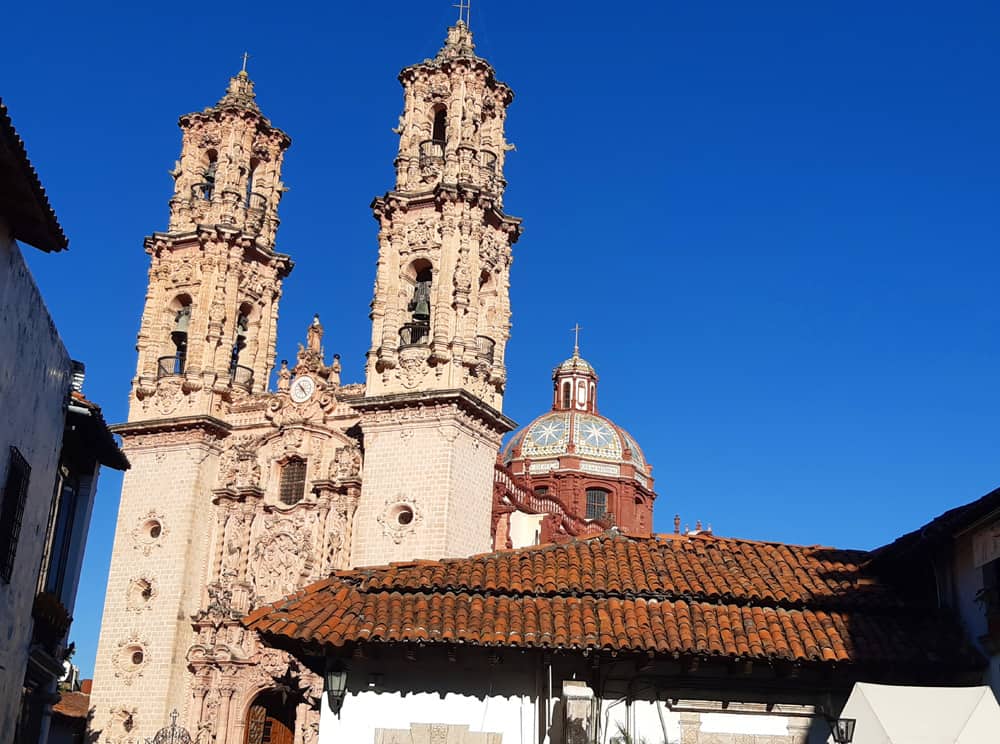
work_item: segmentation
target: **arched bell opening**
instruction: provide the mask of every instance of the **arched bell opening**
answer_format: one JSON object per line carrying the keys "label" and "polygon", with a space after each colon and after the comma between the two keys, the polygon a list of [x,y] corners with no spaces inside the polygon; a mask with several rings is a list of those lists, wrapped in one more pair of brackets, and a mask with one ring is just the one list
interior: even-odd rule
{"label": "arched bell opening", "polygon": [[429,343],[431,319],[431,291],[433,276],[433,268],[429,261],[419,259],[409,264],[404,273],[405,286],[409,286],[410,297],[406,305],[408,316],[407,321],[400,330],[400,346],[408,346]]}
{"label": "arched bell opening", "polygon": [[237,313],[234,338],[230,361],[230,377],[233,383],[244,387],[248,390],[252,389],[253,377],[253,369],[248,365],[242,350],[246,348],[250,332],[250,325],[254,309],[252,303],[245,302],[240,305]]}
{"label": "arched bell opening", "polygon": [[293,744],[297,701],[293,696],[278,690],[267,690],[257,695],[251,703],[246,718],[244,744]]}
{"label": "arched bell opening", "polygon": [[192,312],[192,298],[186,294],[178,294],[168,305],[166,310],[170,331],[168,349],[170,353],[158,359],[157,370],[157,378],[183,374],[187,363],[188,335]]}

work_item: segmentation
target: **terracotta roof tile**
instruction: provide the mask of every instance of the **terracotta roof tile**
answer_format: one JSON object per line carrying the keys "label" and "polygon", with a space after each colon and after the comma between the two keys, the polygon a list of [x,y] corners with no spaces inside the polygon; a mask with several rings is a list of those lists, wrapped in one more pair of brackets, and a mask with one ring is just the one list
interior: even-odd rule
{"label": "terracotta roof tile", "polygon": [[61,251],[68,247],[68,241],[58,221],[39,178],[29,159],[23,142],[14,127],[5,104],[0,99],[0,210],[11,226],[14,238],[28,243],[46,252]]}
{"label": "terracotta roof tile", "polygon": [[275,604],[257,609],[244,623],[267,636],[339,647],[356,642],[462,643],[530,648],[601,649],[650,653],[823,663],[924,664],[947,658],[957,665],[975,665],[974,655],[963,656],[960,628],[931,608],[908,606],[889,588],[862,578],[865,553],[828,548],[781,545],[702,536],[681,540],[640,539],[610,534],[553,546],[501,552],[464,559],[394,565],[341,572]]}
{"label": "terracotta roof tile", "polygon": [[87,719],[90,705],[90,695],[81,691],[74,692],[61,692],[59,701],[52,708],[54,714],[69,718]]}

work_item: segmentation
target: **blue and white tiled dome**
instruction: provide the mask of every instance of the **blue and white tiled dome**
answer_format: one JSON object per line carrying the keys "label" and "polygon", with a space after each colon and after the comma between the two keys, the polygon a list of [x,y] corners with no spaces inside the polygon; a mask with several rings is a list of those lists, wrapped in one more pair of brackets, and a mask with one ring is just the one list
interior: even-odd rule
{"label": "blue and white tiled dome", "polygon": [[508,464],[516,459],[530,459],[535,467],[548,462],[555,464],[560,456],[571,454],[583,460],[617,464],[628,462],[644,475],[649,473],[642,453],[635,441],[627,432],[607,418],[596,413],[561,410],[549,412],[538,417],[511,438],[503,452],[503,461]]}
{"label": "blue and white tiled dome", "polygon": [[645,487],[651,483],[650,468],[635,440],[624,430],[609,419],[599,414],[596,405],[598,376],[593,366],[579,355],[579,349],[575,348],[572,356],[553,370],[553,410],[538,417],[514,435],[503,450],[502,459],[505,464],[522,463],[514,471],[537,475],[557,471],[576,470],[598,476],[633,478]]}

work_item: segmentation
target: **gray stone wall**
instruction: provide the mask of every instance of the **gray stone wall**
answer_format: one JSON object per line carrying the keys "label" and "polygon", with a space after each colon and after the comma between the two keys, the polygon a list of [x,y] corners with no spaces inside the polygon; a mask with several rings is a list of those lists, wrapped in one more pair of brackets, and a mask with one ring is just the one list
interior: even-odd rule
{"label": "gray stone wall", "polygon": [[31,612],[44,544],[64,426],[64,408],[70,380],[70,359],[53,323],[19,247],[12,239],[7,225],[0,218],[0,412],[0,489],[4,489],[10,460],[10,446],[16,447],[32,467],[11,582],[0,581],[0,744],[12,741],[16,723],[32,630]]}

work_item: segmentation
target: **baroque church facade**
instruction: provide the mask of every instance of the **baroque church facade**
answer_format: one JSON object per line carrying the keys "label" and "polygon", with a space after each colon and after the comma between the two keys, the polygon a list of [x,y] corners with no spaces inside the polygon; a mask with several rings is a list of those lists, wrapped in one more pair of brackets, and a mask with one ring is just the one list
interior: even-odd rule
{"label": "baroque church facade", "polygon": [[176,167],[168,228],[145,239],[150,265],[127,422],[114,428],[132,465],[123,485],[91,698],[101,743],[132,744],[153,736],[175,711],[199,744],[312,744],[317,739],[322,679],[284,652],[264,646],[240,621],[250,612],[342,569],[399,561],[455,557],[598,534],[613,526],[637,538],[651,534],[654,494],[651,467],[631,435],[597,412],[597,373],[575,350],[553,373],[553,407],[499,448],[515,424],[502,413],[511,312],[509,290],[512,247],[522,232],[520,220],[504,212],[505,117],[514,93],[474,51],[470,29],[459,21],[436,57],[402,70],[404,95],[393,189],[372,203],[378,226],[378,256],[364,384],[342,383],[339,357],[327,358],[319,316],[309,326],[294,363],[275,367],[278,303],[293,260],[276,249],[282,159],[292,140],[261,113],[245,70],[233,78],[218,105],[181,117],[182,148]]}

